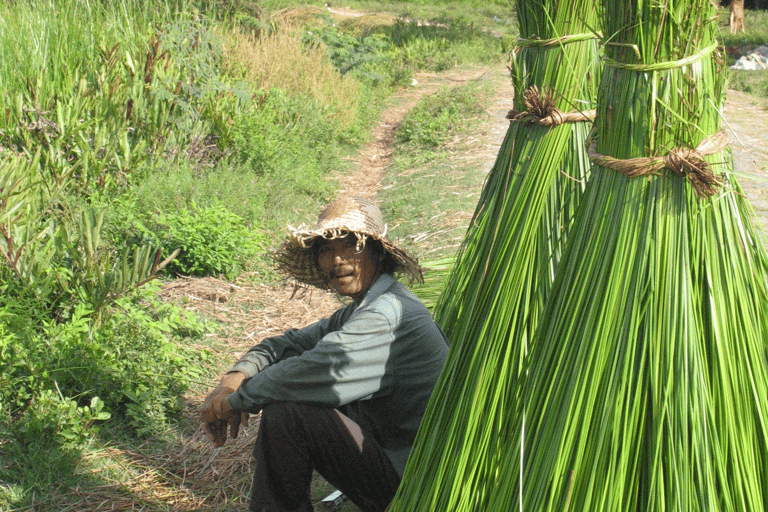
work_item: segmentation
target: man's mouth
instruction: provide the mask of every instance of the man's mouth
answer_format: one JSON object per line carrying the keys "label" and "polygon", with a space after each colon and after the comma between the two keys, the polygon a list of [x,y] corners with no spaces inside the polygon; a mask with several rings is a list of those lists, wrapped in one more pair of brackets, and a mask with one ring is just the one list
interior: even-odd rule
{"label": "man's mouth", "polygon": [[345,269],[341,268],[334,268],[330,271],[329,276],[331,280],[339,278],[343,278],[352,275],[352,272],[345,271]]}

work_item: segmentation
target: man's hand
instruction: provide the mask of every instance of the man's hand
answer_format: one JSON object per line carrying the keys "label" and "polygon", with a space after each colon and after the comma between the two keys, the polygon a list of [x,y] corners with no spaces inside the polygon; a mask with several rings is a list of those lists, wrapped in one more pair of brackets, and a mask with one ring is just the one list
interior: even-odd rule
{"label": "man's hand", "polygon": [[216,447],[222,446],[227,438],[227,426],[229,426],[231,438],[237,438],[240,425],[247,426],[249,416],[247,412],[234,411],[231,407],[227,399],[236,389],[244,379],[244,375],[238,374],[228,374],[216,388],[210,392],[200,409],[200,419],[204,423],[206,431]]}

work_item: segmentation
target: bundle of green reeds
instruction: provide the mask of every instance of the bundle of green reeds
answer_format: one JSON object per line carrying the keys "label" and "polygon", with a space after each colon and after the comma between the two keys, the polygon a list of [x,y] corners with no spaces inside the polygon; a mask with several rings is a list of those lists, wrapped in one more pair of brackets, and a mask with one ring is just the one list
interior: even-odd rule
{"label": "bundle of green reeds", "polygon": [[519,404],[512,392],[552,280],[571,219],[580,198],[589,163],[585,141],[590,130],[599,77],[598,48],[595,31],[598,15],[593,1],[540,0],[518,3],[518,17],[521,37],[513,64],[516,108],[510,112],[510,127],[485,185],[462,246],[435,311],[436,320],[445,329],[452,344],[448,361],[434,394],[391,512],[485,511],[492,489],[497,483],[502,454],[510,437],[510,421]]}
{"label": "bundle of green reeds", "polygon": [[724,102],[723,65],[715,40],[716,8],[710,0],[672,2],[604,0],[605,66],[599,91],[592,175],[583,196],[518,388],[522,405],[510,429],[522,444],[507,443],[503,466],[487,510],[508,511],[512,502],[527,511],[752,511],[768,509],[768,410],[766,257],[749,207],[728,169],[732,164],[723,152],[719,111]]}

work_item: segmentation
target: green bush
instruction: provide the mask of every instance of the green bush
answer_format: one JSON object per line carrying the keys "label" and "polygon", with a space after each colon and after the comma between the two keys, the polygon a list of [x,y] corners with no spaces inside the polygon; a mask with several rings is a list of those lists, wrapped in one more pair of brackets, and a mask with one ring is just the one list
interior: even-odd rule
{"label": "green bush", "polygon": [[326,47],[331,62],[342,75],[348,74],[358,80],[374,87],[383,86],[389,87],[407,84],[411,76],[411,70],[404,67],[397,67],[393,65],[394,49],[384,34],[373,34],[365,36],[355,36],[343,33],[334,26],[329,24],[307,32],[303,38],[306,45],[322,45]]}
{"label": "green bush", "polygon": [[[32,441],[41,436],[53,436],[61,447],[77,448],[93,435],[95,423],[112,417],[130,426],[137,435],[154,433],[164,428],[169,416],[180,411],[182,395],[192,378],[199,378],[196,368],[204,354],[180,345],[177,340],[200,338],[206,327],[195,315],[159,300],[157,282],[143,289],[116,301],[113,306],[105,309],[97,322],[84,305],[74,308],[68,317],[22,328],[7,321],[0,323],[0,346],[0,374],[4,385],[0,394],[3,416],[0,429],[23,441]],[[0,305],[4,320],[17,315],[17,306],[3,300]]]}
{"label": "green bush", "polygon": [[241,218],[220,205],[199,208],[194,205],[189,209],[184,208],[176,212],[161,212],[147,224],[148,230],[143,235],[164,249],[165,254],[181,249],[178,255],[167,267],[169,272],[189,276],[213,276],[224,275],[230,277],[247,268],[264,249],[266,244],[263,234],[259,231],[248,229],[243,223]]}

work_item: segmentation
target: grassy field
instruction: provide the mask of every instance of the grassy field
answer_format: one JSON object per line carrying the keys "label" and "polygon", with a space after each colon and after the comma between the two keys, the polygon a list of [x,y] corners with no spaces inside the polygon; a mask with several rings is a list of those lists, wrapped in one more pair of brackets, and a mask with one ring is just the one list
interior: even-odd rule
{"label": "grassy field", "polygon": [[[201,393],[232,359],[227,342],[248,332],[248,321],[269,306],[243,292],[241,301],[220,302],[218,297],[277,283],[265,254],[282,238],[286,225],[309,220],[338,189],[336,178],[354,172],[354,159],[367,142],[382,110],[397,104],[396,93],[408,89],[416,75],[504,65],[517,31],[513,9],[506,0],[379,2],[351,0],[336,8],[372,13],[365,17],[332,15],[323,2],[267,1],[195,2],[182,0],[97,2],[38,0],[0,4],[0,121],[0,395],[0,510],[236,510],[248,487],[247,453],[232,461],[230,479],[214,474],[194,492],[207,508],[196,508],[184,492],[186,470],[211,468],[198,442],[197,424],[184,397]],[[397,219],[402,234],[451,230],[448,236],[416,240],[425,259],[444,262],[455,251],[482,176],[454,157],[483,122],[496,84],[473,79],[426,96],[403,118],[394,149],[394,160],[379,197],[387,216]],[[210,293],[215,308],[205,311],[160,296],[160,285],[184,284],[187,277],[198,280],[197,295]],[[745,35],[723,35],[724,45],[748,48],[768,41],[768,16],[749,11]],[[736,72],[730,84],[759,98],[768,97],[766,73]],[[185,249],[164,269],[155,268],[156,249],[164,258],[179,246]],[[319,478],[313,492],[319,497],[329,490]]]}
{"label": "grassy field", "polygon": [[[231,319],[258,316],[262,303],[234,304],[226,317],[159,297],[177,275],[198,279],[201,286],[227,282],[226,289],[258,289],[274,280],[264,253],[282,237],[287,224],[310,218],[337,190],[335,178],[351,171],[350,159],[366,142],[382,108],[420,72],[436,73],[468,65],[495,66],[504,61],[512,36],[511,25],[498,22],[507,8],[493,5],[485,15],[473,4],[445,4],[435,8],[403,2],[364,20],[333,16],[319,5],[236,2],[227,10],[220,4],[170,0],[149,7],[135,0],[108,4],[40,1],[0,7],[0,48],[11,57],[0,62],[1,106],[6,114],[0,121],[0,251],[2,256],[0,314],[0,510],[96,510],[107,509],[186,510],[229,510],[247,493],[249,470],[239,467],[223,489],[217,479],[184,483],[184,474],[211,470],[195,437],[198,425],[185,397],[201,393],[232,358],[227,342],[246,331],[229,325]],[[480,88],[461,91],[462,110],[452,110],[451,101],[420,107],[440,115],[454,138],[488,97]],[[429,154],[440,155],[444,139],[429,142]],[[414,132],[425,132],[423,117],[408,121]],[[181,246],[183,250],[163,269],[159,261]],[[426,150],[427,142],[415,140],[407,152]],[[419,14],[428,24],[400,18]]]}

